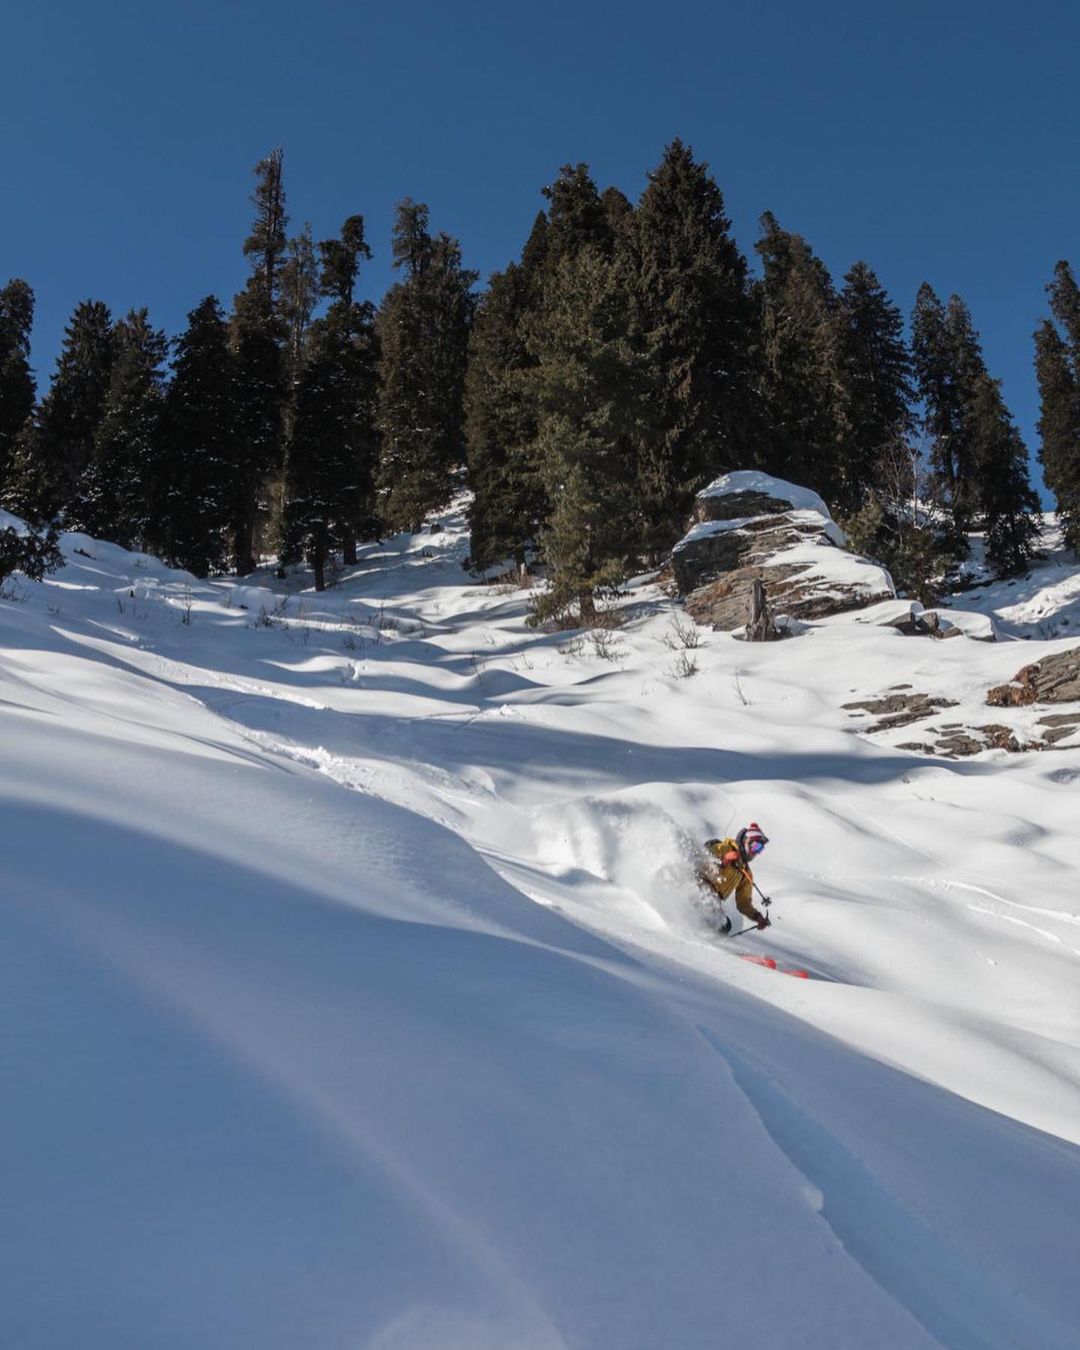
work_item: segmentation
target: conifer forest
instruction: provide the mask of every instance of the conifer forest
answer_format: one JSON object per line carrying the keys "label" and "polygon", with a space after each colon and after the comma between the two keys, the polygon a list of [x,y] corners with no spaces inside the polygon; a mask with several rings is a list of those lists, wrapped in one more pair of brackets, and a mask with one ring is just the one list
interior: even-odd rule
{"label": "conifer forest", "polygon": [[[858,550],[884,563],[909,594],[931,598],[964,556],[970,531],[985,532],[987,558],[1002,576],[1022,573],[1039,545],[1041,503],[1031,484],[1028,451],[984,357],[975,320],[960,295],[940,296],[924,283],[908,318],[863,260],[837,281],[804,238],[765,212],[752,259],[735,244],[720,187],[686,144],[673,140],[635,203],[615,187],[599,187],[584,164],[566,165],[550,185],[519,256],[482,283],[460,242],[431,222],[426,204],[399,202],[390,246],[397,279],[377,305],[359,297],[372,247],[361,213],[347,218],[334,238],[291,232],[280,149],[256,165],[251,231],[240,244],[250,273],[232,302],[196,294],[183,332],[165,334],[143,307],[118,317],[94,298],[75,304],[50,381],[38,383],[31,363],[32,279],[12,278],[0,291],[0,503],[31,527],[0,532],[0,571],[49,569],[61,527],[151,552],[199,577],[307,562],[321,591],[364,541],[418,526],[466,485],[470,490],[471,567],[478,576],[543,568],[548,584],[533,602],[534,621],[589,620],[603,594],[662,559],[685,529],[694,493],[722,472],[754,467],[818,490]],[[1065,260],[1054,266],[1033,351],[1041,402],[1036,452],[1070,547],[1080,549],[1080,288]]]}

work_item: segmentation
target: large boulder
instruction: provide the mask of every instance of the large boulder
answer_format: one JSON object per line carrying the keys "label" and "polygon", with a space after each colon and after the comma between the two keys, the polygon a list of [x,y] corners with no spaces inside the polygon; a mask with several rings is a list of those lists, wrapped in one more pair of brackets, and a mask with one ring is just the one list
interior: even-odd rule
{"label": "large boulder", "polygon": [[722,476],[697,495],[690,530],[672,552],[672,570],[677,589],[685,598],[687,612],[697,621],[727,631],[744,625],[754,580],[763,581],[771,610],[798,620],[814,619],[879,602],[896,595],[886,570],[845,550],[846,540],[821,498],[810,490],[757,471],[739,471]]}
{"label": "large boulder", "polygon": [[987,695],[987,703],[993,706],[1021,706],[1036,703],[1053,703],[1080,702],[1080,647],[1056,654],[1022,668],[1010,683],[992,688]]}

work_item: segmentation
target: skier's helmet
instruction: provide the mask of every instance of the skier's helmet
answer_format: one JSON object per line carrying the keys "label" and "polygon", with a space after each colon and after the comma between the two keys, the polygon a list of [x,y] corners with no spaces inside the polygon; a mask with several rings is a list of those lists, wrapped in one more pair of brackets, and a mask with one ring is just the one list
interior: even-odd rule
{"label": "skier's helmet", "polygon": [[748,860],[759,855],[769,841],[757,822],[753,822],[744,829],[740,831],[737,837],[737,843],[740,852],[744,859]]}

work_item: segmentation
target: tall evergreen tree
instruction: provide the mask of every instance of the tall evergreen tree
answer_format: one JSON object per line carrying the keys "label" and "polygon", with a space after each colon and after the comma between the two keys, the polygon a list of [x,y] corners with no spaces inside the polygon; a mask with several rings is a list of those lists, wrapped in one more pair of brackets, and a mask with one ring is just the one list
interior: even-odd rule
{"label": "tall evergreen tree", "polygon": [[622,273],[633,300],[632,335],[650,375],[651,425],[638,451],[638,491],[646,551],[657,552],[668,548],[684,529],[694,494],[718,473],[752,463],[757,453],[751,352],[755,339],[753,309],[749,298],[746,261],[731,236],[722,196],[706,165],[695,161],[691,150],[677,139],[667,148],[625,230]]}
{"label": "tall evergreen tree", "polygon": [[305,224],[303,231],[287,243],[285,260],[280,271],[280,311],[285,331],[286,382],[290,391],[299,377],[305,352],[305,344],[319,296],[319,268],[310,224]]}
{"label": "tall evergreen tree", "polygon": [[879,480],[882,457],[905,449],[914,430],[912,364],[903,334],[903,319],[898,307],[891,302],[870,266],[860,261],[848,271],[838,305],[840,374],[839,395],[839,451],[837,504],[846,514],[856,509]]}
{"label": "tall evergreen tree", "polygon": [[255,216],[250,233],[243,245],[244,256],[249,259],[253,270],[245,296],[261,311],[274,308],[280,289],[280,274],[286,258],[288,221],[283,176],[283,149],[276,148],[255,166],[257,184],[251,200],[255,208]]}
{"label": "tall evergreen tree", "polygon": [[187,328],[174,343],[173,374],[165,395],[163,451],[152,499],[152,513],[147,532],[151,541],[167,560],[202,577],[225,569],[234,515],[233,477],[236,461],[237,384],[227,322],[215,297],[209,295],[188,316]]}
{"label": "tall evergreen tree", "polygon": [[374,339],[372,306],[353,300],[360,259],[370,258],[360,215],[346,220],[340,239],[320,243],[322,260],[321,292],[333,301],[326,316],[313,325],[306,357],[299,376],[287,458],[283,560],[290,560],[304,554],[313,566],[316,590],[324,590],[327,559],[335,539],[352,544],[374,512],[375,414],[377,351]]}
{"label": "tall evergreen tree", "polygon": [[56,525],[19,490],[19,480],[26,468],[19,452],[25,450],[34,431],[32,419],[36,388],[29,361],[34,295],[29,285],[21,279],[12,279],[0,292],[0,503],[24,515],[26,528],[10,526],[0,529],[0,583],[17,570],[35,581],[62,564]]}
{"label": "tall evergreen tree", "polygon": [[464,387],[469,327],[474,306],[471,290],[478,275],[462,266],[460,245],[444,232],[432,238],[428,230],[428,207],[406,199],[398,208],[393,237],[394,264],[404,278],[388,290],[379,312],[381,394],[380,403],[382,513],[394,529],[418,529],[426,513],[447,504],[453,491],[452,472],[464,459]]}
{"label": "tall evergreen tree", "polygon": [[1001,395],[999,383],[983,371],[976,377],[966,412],[972,442],[978,447],[981,519],[985,535],[987,559],[1001,575],[1015,575],[1025,570],[1033,554],[1041,527],[1039,499],[1030,485],[1027,450]]}
{"label": "tall evergreen tree", "polygon": [[527,340],[527,322],[538,306],[546,254],[547,218],[539,214],[519,262],[492,276],[479,304],[471,332],[466,387],[466,428],[469,480],[473,495],[469,513],[471,565],[481,570],[511,557],[520,570],[524,570],[528,545],[537,541],[547,506],[536,446],[537,424],[534,390],[527,374],[537,363]]}
{"label": "tall evergreen tree", "polygon": [[313,567],[315,590],[324,590],[326,566],[334,536],[342,484],[348,481],[350,464],[341,354],[337,336],[325,320],[314,327],[307,356],[298,378],[286,459],[284,520],[281,559],[287,563],[305,555]]}
{"label": "tall evergreen tree", "polygon": [[966,305],[954,294],[945,307],[925,282],[918,293],[912,327],[912,348],[919,394],[924,406],[924,425],[930,438],[931,494],[945,507],[951,546],[958,555],[966,551],[966,534],[981,526],[987,533],[987,557],[1001,572],[1013,574],[1026,566],[1038,534],[1038,500],[1030,486],[1025,448],[1002,398],[999,385],[987,372],[979,338]]}
{"label": "tall evergreen tree", "polygon": [[536,276],[540,275],[549,253],[548,240],[549,226],[548,217],[542,210],[537,213],[522,252],[520,262],[522,268],[531,275]]}
{"label": "tall evergreen tree", "polygon": [[163,378],[162,366],[168,349],[165,334],[150,325],[146,308],[131,312],[116,324],[113,331],[114,357],[102,418],[95,435],[93,455],[78,484],[72,513],[82,529],[130,548],[145,541],[156,477],[159,471]]}
{"label": "tall evergreen tree", "polygon": [[15,448],[10,495],[20,513],[51,517],[72,504],[75,488],[92,457],[96,434],[104,412],[115,349],[110,311],[101,301],[80,302],[66,328],[52,383],[32,422],[26,425]]}
{"label": "tall evergreen tree", "polygon": [[361,263],[373,257],[366,240],[364,218],[357,214],[345,220],[339,238],[319,243],[321,263],[320,294],[331,302],[327,317],[339,335],[346,403],[350,469],[340,488],[337,516],[344,563],[355,564],[357,539],[370,538],[378,527],[375,481],[379,458],[379,344],[373,304],[354,298]]}
{"label": "tall evergreen tree", "polygon": [[766,469],[787,479],[815,487],[828,502],[839,501],[843,487],[839,459],[841,428],[838,397],[841,363],[837,296],[827,269],[801,236],[783,230],[770,212],[762,216],[762,236],[755,248],[762,259],[763,274],[755,289],[761,324],[761,371]]}
{"label": "tall evergreen tree", "polygon": [[0,292],[0,500],[4,499],[12,469],[12,460],[19,435],[30,419],[34,406],[36,390],[34,377],[29,364],[31,331],[34,311],[34,294],[29,285],[22,279],[12,279]]}
{"label": "tall evergreen tree", "polygon": [[283,413],[286,395],[285,327],[280,310],[280,282],[286,255],[286,217],[282,151],[274,150],[256,166],[257,184],[252,199],[256,209],[252,230],[244,244],[244,253],[253,267],[245,289],[236,298],[231,331],[236,385],[235,459],[232,486],[232,551],[235,570],[241,576],[254,570],[257,527],[267,513],[270,492],[267,479],[280,470]]}
{"label": "tall evergreen tree", "polygon": [[635,209],[628,197],[617,187],[609,186],[599,196],[603,206],[613,247],[617,248],[633,218]]}
{"label": "tall evergreen tree", "polygon": [[585,163],[562,166],[556,181],[541,190],[548,203],[544,250],[549,265],[553,267],[561,258],[577,256],[586,246],[597,249],[605,256],[610,257],[614,246],[613,222],[625,213],[616,201],[603,199]]}
{"label": "tall evergreen tree", "polygon": [[472,565],[483,569],[510,557],[523,569],[529,545],[537,542],[550,510],[542,447],[538,438],[540,384],[534,377],[538,363],[539,335],[549,308],[549,289],[559,290],[559,266],[590,249],[609,262],[632,222],[633,208],[624,194],[612,187],[600,193],[585,164],[564,165],[555,181],[541,190],[549,209],[537,216],[518,263],[493,276],[477,313],[471,345],[467,388],[469,477],[474,496],[470,509]]}
{"label": "tall evergreen tree", "polygon": [[543,312],[535,316],[528,335],[538,363],[531,377],[535,383],[538,414],[537,447],[551,508],[541,538],[548,571],[548,588],[534,605],[534,621],[562,617],[575,608],[582,626],[594,622],[596,597],[626,577],[641,549],[640,527],[633,509],[634,444],[639,432],[645,393],[641,369],[627,337],[629,318],[627,292],[614,264],[598,246],[585,246],[576,254],[559,257],[547,276]]}
{"label": "tall evergreen tree", "polygon": [[1069,263],[1061,259],[1055,266],[1053,279],[1047,288],[1050,299],[1052,313],[1065,334],[1073,355],[1080,353],[1080,289]]}
{"label": "tall evergreen tree", "polygon": [[980,511],[978,451],[968,414],[979,377],[986,371],[981,349],[968,309],[959,296],[952,296],[945,307],[929,285],[923,282],[917,296],[912,323],[912,352],[919,396],[924,408],[923,424],[930,441],[929,459],[933,494],[946,508],[957,545],[962,551],[964,537],[972,529]]}
{"label": "tall evergreen tree", "polygon": [[1045,319],[1035,334],[1036,353],[1035,360],[1040,395],[1039,456],[1047,486],[1052,491],[1066,544],[1075,552],[1080,553],[1080,292],[1069,264],[1061,260],[1055,267],[1054,278],[1048,287],[1054,321]]}

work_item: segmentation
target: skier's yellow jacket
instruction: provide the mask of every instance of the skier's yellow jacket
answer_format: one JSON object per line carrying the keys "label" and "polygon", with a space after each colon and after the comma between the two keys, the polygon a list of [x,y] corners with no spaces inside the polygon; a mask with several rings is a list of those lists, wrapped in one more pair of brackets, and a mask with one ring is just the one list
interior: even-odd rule
{"label": "skier's yellow jacket", "polygon": [[700,879],[722,899],[727,899],[734,891],[736,906],[742,915],[756,923],[761,922],[763,917],[753,904],[753,875],[747,863],[742,859],[736,840],[731,837],[721,840],[709,840],[706,845],[707,857],[699,872]]}

